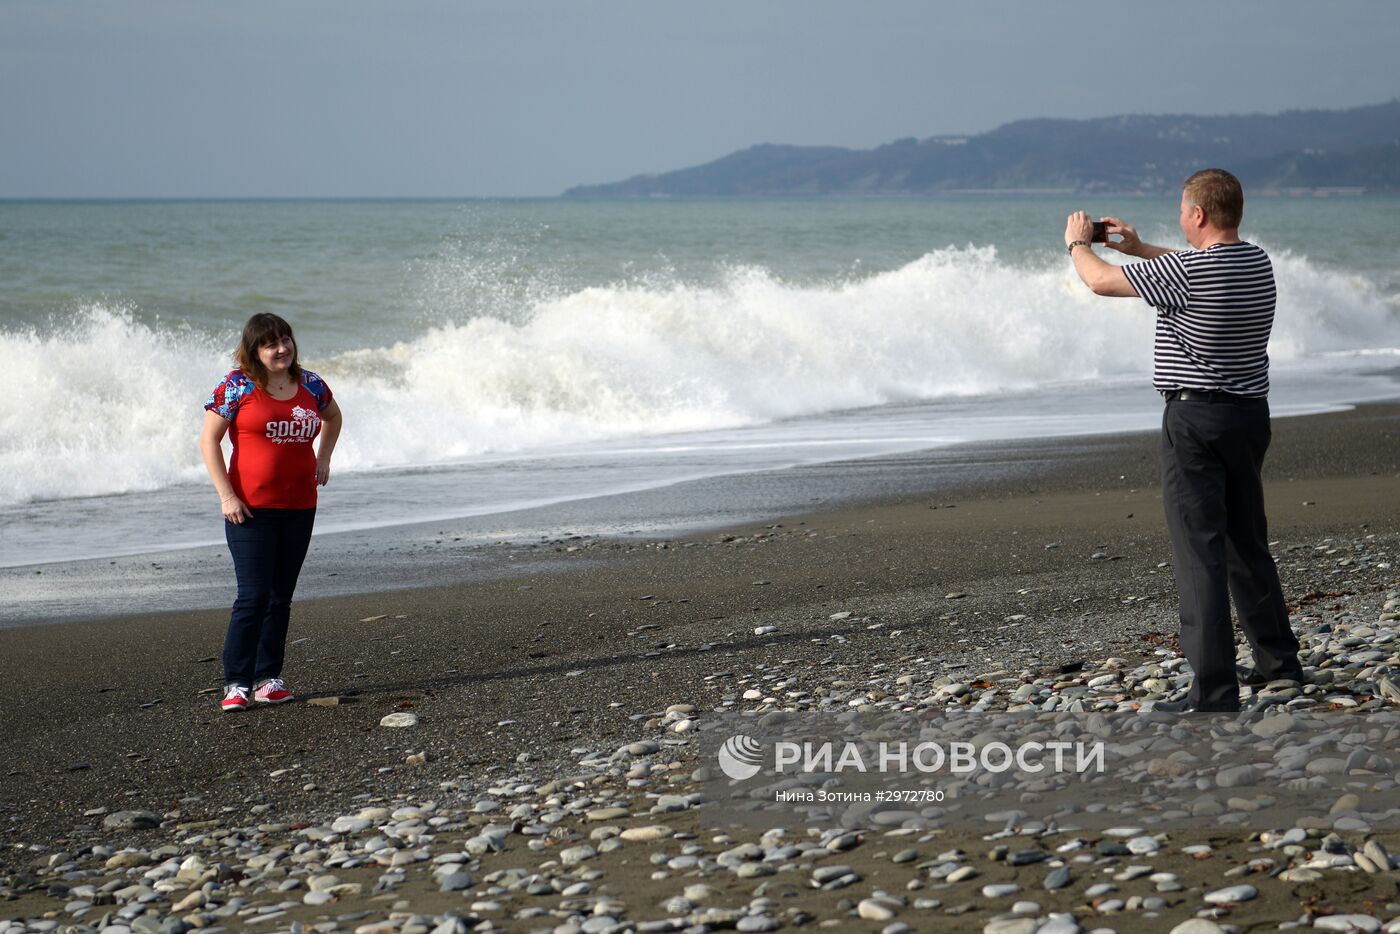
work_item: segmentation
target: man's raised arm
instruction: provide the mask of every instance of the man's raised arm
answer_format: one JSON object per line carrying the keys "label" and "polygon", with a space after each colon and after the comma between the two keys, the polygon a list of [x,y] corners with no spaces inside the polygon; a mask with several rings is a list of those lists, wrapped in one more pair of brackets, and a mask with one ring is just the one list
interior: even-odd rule
{"label": "man's raised arm", "polygon": [[[1065,244],[1071,255],[1076,271],[1084,283],[1094,292],[1099,295],[1115,297],[1136,297],[1138,293],[1121,268],[1106,262],[1095,254],[1090,245],[1093,234],[1093,222],[1085,212],[1079,211],[1068,216],[1065,232]],[[1139,241],[1134,230],[1133,239],[1141,246],[1147,246]],[[1120,234],[1124,228],[1122,224],[1117,224]],[[1119,249],[1121,244],[1112,244],[1112,248]]]}
{"label": "man's raised arm", "polygon": [[1162,255],[1176,251],[1170,248],[1151,245],[1141,240],[1135,228],[1118,218],[1106,216],[1099,219],[1107,225],[1106,231],[1109,236],[1118,235],[1122,239],[1115,241],[1107,241],[1103,244],[1108,248],[1142,259],[1152,259]]}

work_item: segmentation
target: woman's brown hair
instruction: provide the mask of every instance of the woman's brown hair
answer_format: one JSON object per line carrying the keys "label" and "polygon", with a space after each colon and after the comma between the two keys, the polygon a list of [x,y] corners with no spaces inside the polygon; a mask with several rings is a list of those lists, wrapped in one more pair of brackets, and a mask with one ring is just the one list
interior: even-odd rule
{"label": "woman's brown hair", "polygon": [[296,340],[290,324],[280,316],[270,313],[259,313],[253,315],[245,325],[240,342],[234,353],[234,359],[238,366],[253,379],[258,388],[266,391],[268,374],[257,353],[262,346],[273,343],[285,337],[291,339],[293,344],[293,360],[288,372],[292,379],[299,382],[302,374]]}

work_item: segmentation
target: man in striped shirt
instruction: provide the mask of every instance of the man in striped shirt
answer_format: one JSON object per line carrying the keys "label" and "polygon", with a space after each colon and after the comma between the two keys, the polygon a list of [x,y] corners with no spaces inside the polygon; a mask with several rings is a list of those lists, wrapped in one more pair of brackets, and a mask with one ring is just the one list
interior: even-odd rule
{"label": "man in striped shirt", "polygon": [[1276,679],[1303,680],[1296,637],[1291,628],[1275,562],[1270,554],[1260,469],[1270,440],[1267,346],[1277,297],[1270,259],[1262,249],[1238,238],[1244,200],[1239,180],[1222,169],[1206,169],[1186,179],[1180,206],[1180,227],[1191,249],[1179,252],[1141,242],[1135,229],[1118,218],[1105,217],[1110,248],[1146,261],[1119,266],[1105,262],[1091,250],[1092,222],[1082,211],[1069,216],[1064,238],[1079,277],[1098,295],[1142,298],[1157,310],[1153,385],[1166,398],[1161,445],[1162,490],[1180,605],[1181,645],[1194,673],[1194,682],[1183,700],[1157,703],[1154,708],[1181,711],[1234,711],[1240,708],[1230,597],[1254,656],[1254,672],[1244,672],[1246,683],[1256,687]]}

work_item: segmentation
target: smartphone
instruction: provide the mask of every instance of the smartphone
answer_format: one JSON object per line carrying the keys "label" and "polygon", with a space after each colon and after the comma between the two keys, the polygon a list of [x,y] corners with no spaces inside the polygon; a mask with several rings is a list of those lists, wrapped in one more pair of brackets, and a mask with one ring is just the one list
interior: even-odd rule
{"label": "smartphone", "polygon": [[1108,243],[1107,223],[1102,221],[1097,221],[1093,223],[1093,229],[1091,242],[1100,243]]}

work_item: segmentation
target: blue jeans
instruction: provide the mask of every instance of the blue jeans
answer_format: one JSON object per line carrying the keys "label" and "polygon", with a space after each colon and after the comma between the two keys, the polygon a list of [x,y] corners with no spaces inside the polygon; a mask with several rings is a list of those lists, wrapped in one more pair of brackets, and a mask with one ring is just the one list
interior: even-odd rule
{"label": "blue jeans", "polygon": [[240,525],[225,521],[225,533],[237,580],[237,595],[233,606],[223,649],[224,683],[251,687],[264,680],[281,676],[292,596],[311,537],[315,508],[305,510],[258,509]]}

